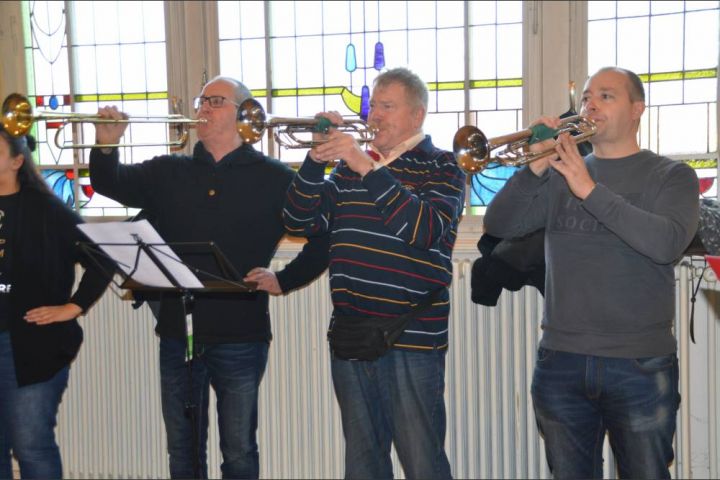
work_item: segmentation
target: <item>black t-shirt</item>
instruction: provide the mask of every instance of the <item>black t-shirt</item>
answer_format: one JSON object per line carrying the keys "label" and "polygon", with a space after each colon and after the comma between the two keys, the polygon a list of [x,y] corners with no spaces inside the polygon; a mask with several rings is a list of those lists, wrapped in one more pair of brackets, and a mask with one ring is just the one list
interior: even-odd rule
{"label": "black t-shirt", "polygon": [[10,307],[9,298],[12,282],[11,261],[12,245],[10,244],[16,225],[19,193],[10,195],[0,196],[0,332],[6,331],[9,326]]}

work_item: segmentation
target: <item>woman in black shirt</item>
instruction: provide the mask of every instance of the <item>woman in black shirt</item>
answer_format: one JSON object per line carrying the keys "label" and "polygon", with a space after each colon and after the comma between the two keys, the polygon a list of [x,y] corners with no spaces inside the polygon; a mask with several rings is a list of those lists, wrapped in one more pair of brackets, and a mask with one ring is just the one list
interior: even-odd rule
{"label": "woman in black shirt", "polygon": [[[0,125],[0,478],[12,478],[11,452],[19,462],[21,478],[62,478],[62,464],[54,432],[59,404],[68,383],[69,365],[75,357],[82,341],[82,330],[76,319],[100,297],[110,280],[83,255],[76,242],[85,239],[75,225],[83,221],[53,194],[36,169],[31,153],[36,144],[31,136],[13,137]],[[77,290],[73,293],[75,265],[79,261],[86,268]]]}

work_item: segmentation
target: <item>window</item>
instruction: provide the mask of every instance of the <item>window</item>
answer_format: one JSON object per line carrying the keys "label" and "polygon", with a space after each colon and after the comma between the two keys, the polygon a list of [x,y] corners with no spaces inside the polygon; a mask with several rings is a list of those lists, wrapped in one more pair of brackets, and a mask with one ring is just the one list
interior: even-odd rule
{"label": "window", "polygon": [[[362,116],[373,80],[382,69],[406,65],[427,82],[431,100],[424,130],[440,148],[451,150],[455,132],[465,124],[476,125],[489,139],[523,129],[524,50],[523,30],[538,19],[524,17],[546,6],[518,1],[355,1],[223,1],[216,4],[149,1],[77,2],[37,1],[21,3],[24,13],[25,62],[30,103],[39,111],[95,113],[99,106],[114,104],[134,117],[168,114],[169,88],[181,85],[196,96],[198,84],[189,85],[176,63],[191,72],[228,75],[243,80],[270,115],[285,117],[312,117],[319,111],[336,110],[349,119]],[[640,142],[643,147],[689,162],[698,170],[705,196],[717,196],[717,75],[719,2],[593,1],[587,3],[588,71],[592,72],[601,66],[618,64],[638,72],[647,85],[648,108],[641,124]],[[87,150],[59,149],[54,140],[61,122],[39,121],[31,129],[40,142],[35,157],[56,193],[85,216],[125,216],[136,212],[93,192],[88,180]],[[516,169],[493,165],[472,177],[465,207],[468,214],[482,214],[486,204]],[[173,138],[166,123],[134,124],[129,127],[123,143],[161,143]],[[257,146],[265,152],[296,165],[304,158],[305,149],[282,149],[266,135]],[[167,146],[121,147],[121,161],[131,163],[169,152]],[[83,124],[64,128],[57,137],[59,142],[93,143],[93,126]],[[204,8],[193,29],[185,32],[185,23],[172,21],[175,11],[180,19],[190,8]],[[183,49],[179,40],[187,38],[198,50]],[[541,81],[531,75],[533,89]]]}
{"label": "window", "polygon": [[715,198],[717,194],[717,113],[718,25],[720,2],[644,1],[634,2],[612,1],[590,1],[588,5],[588,71],[591,73],[604,66],[615,65],[635,71],[645,83],[647,108],[641,122],[639,135],[641,147],[687,162],[696,169],[701,185],[701,196]]}
{"label": "window", "polygon": [[[23,2],[25,29],[26,60],[29,100],[36,112],[74,113],[87,116],[96,114],[99,106],[114,105],[133,116],[164,115],[168,113],[163,1],[130,2],[108,1],[68,2],[34,1]],[[31,133],[39,140],[36,158],[43,175],[58,195],[69,205],[77,209],[85,216],[125,216],[135,212],[94,192],[89,181],[87,165],[89,149],[62,149],[68,143],[94,143],[94,128],[91,124],[57,121],[39,121],[34,124]],[[160,123],[135,123],[130,126],[121,142],[137,144],[164,142],[168,139],[168,125]],[[166,146],[139,147],[121,148],[121,162],[140,161],[168,151]]]}
{"label": "window", "polygon": [[[383,68],[407,66],[427,82],[430,91],[429,110],[424,129],[440,148],[451,150],[454,133],[465,124],[466,117],[490,136],[517,131],[521,121],[522,95],[522,2],[401,1],[397,2],[355,1],[243,2],[218,2],[221,73],[241,79],[271,114],[286,117],[311,117],[321,111],[335,110],[347,117],[365,116],[372,82]],[[475,177],[469,201],[472,208],[484,205],[509,175],[508,169],[500,168]],[[264,150],[287,162],[301,162],[307,151],[278,148],[272,145],[263,145]],[[271,65],[272,78],[266,76],[268,58]],[[465,51],[465,34],[469,39],[469,51]]]}

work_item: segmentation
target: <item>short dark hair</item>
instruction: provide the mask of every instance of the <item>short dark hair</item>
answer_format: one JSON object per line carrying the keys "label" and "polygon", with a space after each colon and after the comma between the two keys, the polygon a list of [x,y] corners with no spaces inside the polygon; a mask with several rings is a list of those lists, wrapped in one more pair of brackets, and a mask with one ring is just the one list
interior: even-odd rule
{"label": "short dark hair", "polygon": [[643,83],[639,76],[630,70],[614,66],[607,66],[609,67],[604,67],[597,71],[595,75],[610,71],[622,74],[628,79],[629,83],[628,91],[631,101],[636,102],[638,101],[645,102],[645,91]]}
{"label": "short dark hair", "polygon": [[376,77],[373,84],[375,88],[382,88],[392,83],[399,83],[404,86],[410,102],[418,107],[423,107],[426,112],[428,108],[428,98],[429,96],[427,86],[418,75],[406,68],[399,67],[393,69],[387,70]]}

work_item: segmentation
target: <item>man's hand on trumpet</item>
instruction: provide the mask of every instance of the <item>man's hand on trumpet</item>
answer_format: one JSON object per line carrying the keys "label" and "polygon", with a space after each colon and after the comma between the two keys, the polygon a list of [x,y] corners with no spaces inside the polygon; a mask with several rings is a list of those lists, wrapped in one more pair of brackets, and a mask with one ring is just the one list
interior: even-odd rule
{"label": "man's hand on trumpet", "polygon": [[[552,161],[557,160],[558,156],[556,155],[548,155],[548,156],[534,161],[528,164],[528,166],[533,173],[539,177],[551,166]],[[532,123],[531,122],[530,128],[540,124],[543,124],[548,127],[557,130],[560,126],[561,122],[560,118],[556,117],[542,116]],[[550,150],[556,145],[556,141],[552,138],[529,145],[529,151],[535,153]]]}
{"label": "man's hand on trumpet", "polygon": [[[528,166],[537,177],[542,175],[548,167],[553,168],[565,178],[572,193],[583,201],[594,188],[595,184],[588,171],[583,157],[579,151],[574,137],[566,132],[559,135],[557,140],[551,138],[543,141],[535,143],[529,146],[530,152],[541,152],[554,149],[556,153],[529,163]],[[531,124],[532,127],[541,123],[548,127],[556,130],[561,127],[562,118],[543,116]]]}
{"label": "man's hand on trumpet", "polygon": [[[120,123],[95,123],[96,140],[96,144],[101,145],[107,145],[118,144],[126,129],[129,123],[122,122]],[[98,110],[98,116],[103,119],[120,120],[128,120],[128,115],[120,111],[114,106],[103,107]]]}
{"label": "man's hand on trumpet", "polygon": [[[314,134],[312,139],[323,142],[310,150],[310,157],[315,161],[319,163],[324,163],[342,159],[348,166],[351,170],[363,176],[372,171],[374,163],[372,159],[360,146],[353,135],[341,132],[331,127],[327,134]],[[339,125],[343,123],[343,118],[338,112],[333,111],[319,113],[317,116],[327,118],[334,125]]]}
{"label": "man's hand on trumpet", "polygon": [[596,184],[587,169],[584,159],[579,153],[575,139],[567,132],[559,135],[555,149],[560,157],[552,161],[552,167],[564,177],[573,194],[581,200],[584,200],[592,191]]}

